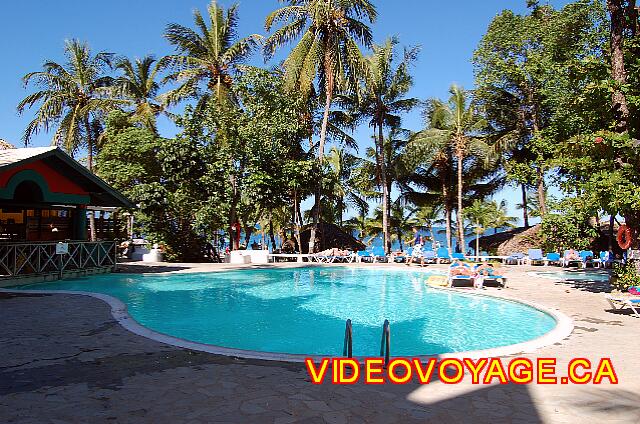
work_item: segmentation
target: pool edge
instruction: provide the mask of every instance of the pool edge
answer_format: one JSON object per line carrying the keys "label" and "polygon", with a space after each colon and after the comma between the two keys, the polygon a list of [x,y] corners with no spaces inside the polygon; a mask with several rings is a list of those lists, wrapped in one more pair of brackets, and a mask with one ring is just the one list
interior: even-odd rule
{"label": "pool edge", "polygon": [[[136,321],[128,312],[126,304],[117,298],[106,294],[81,291],[23,290],[15,290],[0,288],[0,293],[30,294],[60,294],[86,296],[101,300],[110,306],[112,317],[125,329],[139,336],[161,343],[177,347],[219,355],[250,359],[300,363],[309,358],[317,360],[328,356],[315,355],[276,353],[230,348],[214,345],[195,342],[158,332],[147,327]],[[574,329],[573,320],[559,310],[535,303],[495,294],[468,292],[469,296],[480,296],[518,303],[533,308],[549,315],[556,321],[556,325],[553,329],[539,337],[528,341],[489,349],[467,351],[430,355],[411,355],[416,358],[475,358],[508,356],[525,353],[531,353],[538,349],[560,342],[569,336]],[[439,290],[455,292],[459,294],[466,294],[455,289],[443,288],[436,288]],[[356,359],[365,357],[355,357]]]}

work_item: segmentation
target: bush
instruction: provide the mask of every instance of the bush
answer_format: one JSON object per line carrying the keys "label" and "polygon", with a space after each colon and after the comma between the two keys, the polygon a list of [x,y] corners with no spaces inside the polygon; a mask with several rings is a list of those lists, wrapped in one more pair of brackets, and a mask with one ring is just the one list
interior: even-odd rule
{"label": "bush", "polygon": [[627,291],[631,287],[636,286],[640,286],[640,275],[638,275],[638,270],[635,263],[629,262],[625,264],[614,263],[611,279],[611,286],[615,289],[621,291]]}

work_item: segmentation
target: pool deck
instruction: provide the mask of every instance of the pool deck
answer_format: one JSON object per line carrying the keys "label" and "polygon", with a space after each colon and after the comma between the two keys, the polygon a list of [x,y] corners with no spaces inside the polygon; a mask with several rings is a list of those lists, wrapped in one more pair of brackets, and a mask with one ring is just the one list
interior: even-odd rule
{"label": "pool deck", "polygon": [[[467,382],[455,386],[441,383],[373,386],[361,384],[346,386],[312,385],[302,364],[233,358],[174,347],[132,333],[118,324],[111,314],[109,305],[98,299],[78,295],[0,294],[0,423],[295,423],[479,422],[494,423],[586,423],[604,419],[608,423],[640,423],[640,320],[628,314],[611,312],[602,292],[607,290],[607,284],[600,282],[560,282],[532,277],[527,272],[548,269],[542,267],[508,266],[506,272],[509,282],[507,289],[487,289],[482,292],[536,303],[559,310],[574,320],[574,329],[569,337],[557,343],[521,355],[529,358],[556,357],[560,376],[571,358],[584,357],[596,362],[602,357],[611,358],[620,381],[619,385],[514,385],[475,386]],[[122,265],[123,272],[194,272],[244,268],[249,266],[173,264],[151,265]],[[446,265],[430,265],[430,269],[446,269]],[[384,267],[405,265],[374,265]]]}

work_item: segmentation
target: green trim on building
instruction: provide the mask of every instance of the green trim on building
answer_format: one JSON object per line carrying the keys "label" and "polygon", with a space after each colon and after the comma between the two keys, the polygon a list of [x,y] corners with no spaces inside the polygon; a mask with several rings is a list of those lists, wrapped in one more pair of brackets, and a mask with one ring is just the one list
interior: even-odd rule
{"label": "green trim on building", "polygon": [[15,191],[20,183],[27,181],[35,183],[40,189],[43,197],[42,201],[46,203],[53,203],[77,205],[85,205],[90,203],[90,195],[84,195],[60,193],[51,192],[45,178],[37,172],[32,170],[22,170],[13,175],[4,188],[0,188],[0,200],[13,200],[15,197]]}

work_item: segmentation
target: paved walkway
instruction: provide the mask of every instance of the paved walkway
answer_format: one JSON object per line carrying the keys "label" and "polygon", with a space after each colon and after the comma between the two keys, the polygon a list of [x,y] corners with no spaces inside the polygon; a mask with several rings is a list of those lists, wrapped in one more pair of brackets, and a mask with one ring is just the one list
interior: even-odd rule
{"label": "paved walkway", "polygon": [[[302,365],[230,358],[175,348],[129,333],[114,321],[106,304],[94,298],[65,295],[0,295],[0,423],[310,423],[407,423],[508,422],[588,423],[604,420],[608,423],[640,423],[640,319],[605,311],[607,306],[600,291],[607,288],[594,283],[561,283],[529,277],[524,267],[509,267],[510,286],[500,294],[536,302],[559,309],[574,320],[575,329],[570,337],[557,344],[526,355],[530,357],[558,357],[559,369],[573,357],[611,357],[620,380],[620,385],[514,385],[474,386],[470,384],[446,385],[437,382],[427,385],[342,386],[312,385]],[[187,272],[220,267],[176,265],[162,271]]]}

